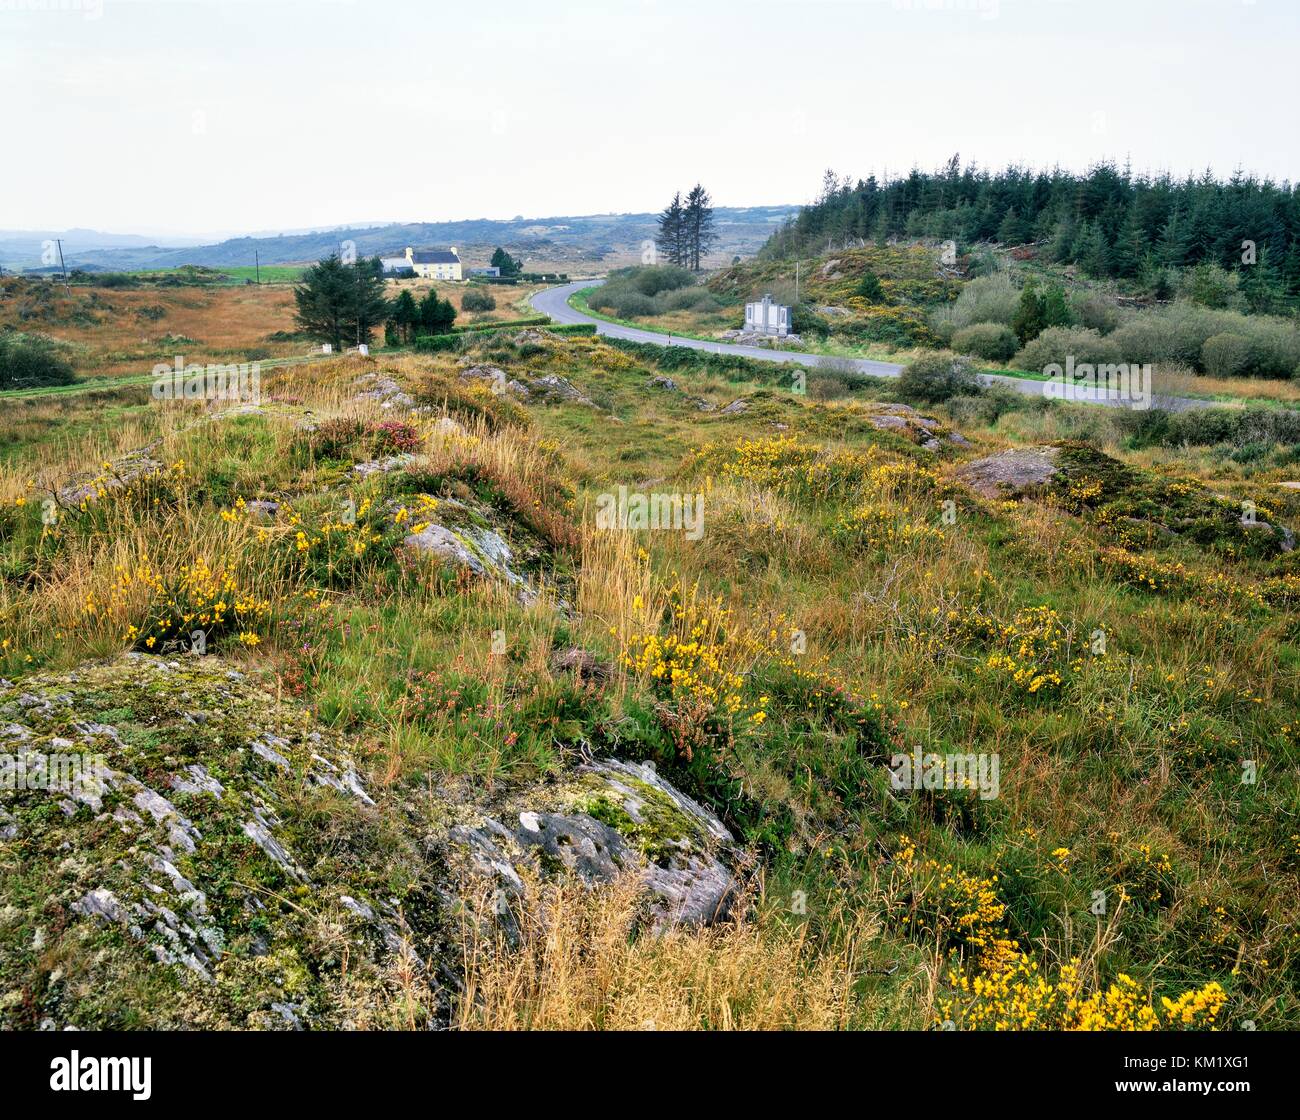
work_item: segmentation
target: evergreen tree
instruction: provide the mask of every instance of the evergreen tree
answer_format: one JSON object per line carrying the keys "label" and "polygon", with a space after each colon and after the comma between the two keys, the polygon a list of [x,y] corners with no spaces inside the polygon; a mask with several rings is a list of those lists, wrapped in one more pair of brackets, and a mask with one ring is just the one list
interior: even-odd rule
{"label": "evergreen tree", "polygon": [[1016,208],[1013,206],[1008,209],[997,230],[996,240],[1003,245],[1020,245],[1032,240],[1033,230],[1028,222],[1019,217]]}
{"label": "evergreen tree", "polygon": [[413,341],[420,323],[420,311],[410,289],[403,289],[392,305],[390,323],[395,327],[398,337],[402,342],[409,343]]}
{"label": "evergreen tree", "polygon": [[1130,207],[1118,231],[1111,255],[1111,263],[1114,276],[1127,279],[1135,277],[1141,268],[1142,260],[1149,247],[1148,240],[1136,208]]}
{"label": "evergreen tree", "polygon": [[685,210],[685,222],[687,234],[687,245],[689,253],[689,267],[698,272],[701,267],[701,260],[708,253],[716,239],[713,211],[711,199],[705,188],[699,183],[688,193]]}
{"label": "evergreen tree", "polygon": [[[817,200],[774,234],[760,254],[765,258],[790,258],[822,253],[838,245],[872,238],[881,243],[900,236],[978,240],[995,237],[1006,242],[1051,238],[1050,259],[1090,264],[1091,271],[1134,280],[1143,269],[1142,258],[1155,248],[1162,265],[1181,269],[1204,261],[1236,269],[1243,238],[1270,248],[1291,294],[1300,293],[1300,253],[1292,253],[1300,238],[1300,186],[1236,174],[1226,183],[1207,175],[1176,182],[1167,175],[1135,177],[1129,169],[1102,162],[1081,175],[1057,169],[1032,175],[1017,166],[995,173],[949,164],[930,175],[914,169],[904,177],[851,181],[827,174]],[[1074,244],[1077,233],[1090,226],[1099,231],[1105,252],[1089,233],[1083,252]]]}
{"label": "evergreen tree", "polygon": [[373,332],[379,328],[389,316],[390,306],[385,294],[385,286],[382,264],[378,257],[359,260],[353,265],[354,299],[352,314],[355,343],[359,345],[370,343]]}
{"label": "evergreen tree", "polygon": [[1087,275],[1099,279],[1109,277],[1111,270],[1110,252],[1104,234],[1096,223],[1089,221],[1081,227],[1073,246],[1074,257]]}
{"label": "evergreen tree", "polygon": [[1191,241],[1186,218],[1176,209],[1171,215],[1161,232],[1157,248],[1157,253],[1161,263],[1175,267],[1181,267],[1188,263],[1191,246]]}
{"label": "evergreen tree", "polygon": [[1038,302],[1039,316],[1042,330],[1051,327],[1072,325],[1074,318],[1066,299],[1066,293],[1060,284],[1052,284],[1047,288]]}
{"label": "evergreen tree", "polygon": [[373,330],[388,317],[389,309],[385,297],[381,266],[377,258],[344,265],[336,253],[310,267],[294,290],[296,308],[295,320],[300,330],[318,340],[331,343],[336,351],[342,351],[346,344],[369,343]]}
{"label": "evergreen tree", "polygon": [[658,248],[672,265],[681,266],[685,264],[684,256],[686,241],[685,211],[682,203],[680,191],[677,191],[668,206],[661,212],[658,222]]}
{"label": "evergreen tree", "polygon": [[1047,252],[1049,259],[1060,263],[1068,262],[1074,259],[1075,225],[1072,219],[1067,218],[1057,222]]}
{"label": "evergreen tree", "polygon": [[1045,326],[1042,304],[1031,281],[1023,289],[1019,304],[1011,325],[1022,346],[1038,336]]}
{"label": "evergreen tree", "polygon": [[1285,313],[1287,301],[1285,287],[1281,271],[1273,264],[1272,255],[1267,247],[1261,247],[1256,263],[1252,265],[1243,265],[1240,271],[1240,290],[1250,311],[1255,313],[1270,314]]}
{"label": "evergreen tree", "polygon": [[863,273],[856,288],[856,294],[866,299],[871,303],[875,304],[884,303],[884,295],[880,280],[873,271],[868,270]]}
{"label": "evergreen tree", "polygon": [[435,290],[431,289],[419,303],[419,321],[421,333],[425,335],[439,335],[451,333],[457,311],[449,301],[440,300]]}
{"label": "evergreen tree", "polygon": [[496,247],[490,261],[490,266],[498,268],[502,277],[516,276],[522,271],[522,261],[513,257],[501,247]]}

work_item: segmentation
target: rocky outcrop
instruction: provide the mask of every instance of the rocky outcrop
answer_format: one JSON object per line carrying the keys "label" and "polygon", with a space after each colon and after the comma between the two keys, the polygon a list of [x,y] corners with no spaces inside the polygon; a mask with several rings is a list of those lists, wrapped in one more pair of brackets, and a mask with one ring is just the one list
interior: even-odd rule
{"label": "rocky outcrop", "polygon": [[496,579],[513,588],[518,598],[527,605],[537,598],[537,583],[548,554],[546,544],[516,521],[503,517],[482,503],[442,497],[433,500],[430,511],[420,514],[421,523],[404,538],[402,546],[410,555],[431,559],[453,570],[465,572],[474,577]]}
{"label": "rocky outcrop", "polygon": [[738,854],[733,836],[717,817],[661,778],[652,766],[605,759],[588,765],[558,785],[531,790],[512,798],[504,810],[485,816],[476,824],[453,828],[450,839],[476,874],[487,877],[508,896],[523,891],[524,869],[540,874],[570,873],[590,885],[609,882],[626,873],[635,873],[644,885],[653,927],[706,924],[725,916],[738,887],[734,870]]}
{"label": "rocky outcrop", "polygon": [[[489,793],[466,785],[436,787],[425,774],[410,786],[373,788],[361,775],[348,741],[218,658],[192,655],[176,660],[139,654],[0,684],[0,747],[21,763],[24,781],[5,799],[0,824],[0,1027],[346,1027],[357,1000],[373,1002],[397,957],[435,992],[435,1019],[455,988],[468,912],[510,934],[516,900],[558,876],[593,885],[632,875],[644,889],[646,931],[713,921],[728,913],[746,858],[721,820],[647,765],[597,758],[572,771]],[[576,673],[594,668],[579,658],[566,661]]]}
{"label": "rocky outcrop", "polygon": [[873,403],[863,406],[870,411],[866,421],[878,431],[894,432],[927,450],[936,451],[941,449],[945,443],[963,447],[971,445],[960,433],[949,429],[935,418],[925,416],[909,405],[894,403]]}
{"label": "rocky outcrop", "polygon": [[373,372],[364,373],[354,384],[368,386],[364,390],[356,394],[356,399],[376,401],[382,409],[410,410],[414,405],[414,400],[390,375]]}
{"label": "rocky outcrop", "polygon": [[1043,492],[1056,477],[1059,449],[1053,446],[1007,450],[966,463],[957,472],[957,477],[982,497],[993,499],[1001,497],[1016,498]]}
{"label": "rocky outcrop", "polygon": [[571,403],[593,408],[598,406],[567,379],[554,373],[532,378],[525,376],[510,379],[503,370],[496,366],[471,364],[460,371],[459,376],[461,380],[485,382],[496,393],[507,393],[523,401],[532,403],[551,402]]}

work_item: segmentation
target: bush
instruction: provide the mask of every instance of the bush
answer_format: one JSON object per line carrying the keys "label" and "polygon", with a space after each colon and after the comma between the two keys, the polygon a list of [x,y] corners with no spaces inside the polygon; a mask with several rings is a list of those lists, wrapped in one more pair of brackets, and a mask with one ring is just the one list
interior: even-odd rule
{"label": "bush", "polygon": [[1211,262],[1204,262],[1184,272],[1179,293],[1198,305],[1214,309],[1236,308],[1240,303],[1238,274]]}
{"label": "bush", "polygon": [[1239,334],[1222,332],[1209,337],[1203,345],[1201,353],[1201,367],[1207,374],[1218,377],[1232,377],[1241,375],[1252,362],[1252,345],[1250,340]]}
{"label": "bush", "polygon": [[1105,364],[1137,360],[1128,354],[1121,358],[1121,351],[1111,337],[1104,338],[1094,329],[1075,327],[1049,327],[1023,347],[1014,359],[1015,368],[1041,372],[1050,364],[1065,366],[1067,358],[1072,356],[1076,363]]}
{"label": "bush", "polygon": [[667,265],[630,269],[626,273],[616,272],[610,281],[621,286],[625,283],[631,286],[644,295],[653,297],[662,292],[691,287],[696,284],[696,276],[690,270],[676,266]]}
{"label": "bush", "polygon": [[448,334],[450,335],[419,336],[415,339],[414,347],[417,352],[428,353],[437,353],[457,350],[461,345],[465,335],[461,334]]}
{"label": "bush", "polygon": [[[1279,318],[1210,309],[1182,301],[1158,311],[1136,313],[1109,336],[1126,361],[1176,364],[1204,371],[1204,346],[1211,337],[1221,334],[1237,335],[1249,341],[1249,358],[1238,371],[1238,376],[1289,378],[1300,360],[1300,332],[1292,322]],[[1216,356],[1221,348],[1216,345],[1210,353]]]}
{"label": "bush", "polygon": [[947,358],[937,355],[928,355],[914,361],[905,367],[898,381],[898,392],[904,399],[918,403],[935,404],[957,396],[977,396],[983,391],[977,377],[966,360],[959,358]]}
{"label": "bush", "polygon": [[640,317],[652,316],[657,313],[658,309],[655,301],[652,297],[635,290],[623,290],[618,292],[612,306],[615,315],[620,318],[630,319]]}
{"label": "bush", "polygon": [[719,302],[713,294],[703,287],[694,287],[687,289],[677,289],[664,293],[656,302],[661,303],[665,310],[710,310],[719,306]]}
{"label": "bush", "polygon": [[636,318],[660,314],[668,310],[716,307],[716,299],[706,289],[697,286],[695,274],[686,269],[674,266],[654,266],[618,270],[612,273],[605,284],[592,291],[588,298],[589,306],[622,318]]}
{"label": "bush", "polygon": [[998,323],[978,323],[954,332],[950,348],[960,353],[969,354],[984,360],[1002,362],[1009,360],[1017,352],[1018,340],[1009,327]]}
{"label": "bush", "polygon": [[0,334],[0,389],[17,389],[68,384],[76,382],[76,376],[70,363],[63,357],[54,341],[43,336],[9,331]]}
{"label": "bush", "polygon": [[960,427],[993,426],[1004,413],[1024,410],[1034,399],[1000,385],[996,385],[974,396],[962,395],[952,397],[945,403],[954,424]]}
{"label": "bush", "polygon": [[1120,321],[1119,309],[1111,301],[1100,295],[1087,292],[1076,293],[1070,298],[1069,305],[1073,319],[1081,326],[1093,329],[1104,335],[1108,334],[1115,330]]}
{"label": "bush", "polygon": [[488,312],[496,309],[496,300],[490,292],[472,288],[464,293],[461,303],[461,310],[468,312]]}
{"label": "bush", "polygon": [[975,279],[965,285],[950,309],[952,325],[957,330],[979,323],[997,323],[1010,326],[1018,308],[1022,294],[1007,274],[1000,273]]}

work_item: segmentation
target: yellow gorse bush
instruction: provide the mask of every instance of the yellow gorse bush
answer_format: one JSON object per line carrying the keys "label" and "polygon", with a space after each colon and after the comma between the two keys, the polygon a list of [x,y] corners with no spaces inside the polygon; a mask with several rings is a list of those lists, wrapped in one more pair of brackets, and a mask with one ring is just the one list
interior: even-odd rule
{"label": "yellow gorse bush", "polygon": [[766,696],[749,701],[744,694],[747,673],[757,660],[773,653],[766,632],[753,633],[734,624],[734,614],[720,596],[700,597],[696,588],[685,594],[678,583],[667,591],[667,619],[664,631],[644,631],[632,634],[620,658],[625,670],[646,679],[661,697],[709,713],[729,726],[760,725],[766,718]]}
{"label": "yellow gorse bush", "polygon": [[[1006,908],[997,895],[998,875],[976,876],[945,862],[917,858],[915,842],[905,834],[899,838],[894,862],[910,892],[911,906],[902,923],[916,939],[948,946],[951,954],[966,959],[947,973],[952,995],[937,1002],[937,1022],[965,1030],[1150,1031],[1160,1029],[1212,1029],[1227,996],[1217,981],[1161,1001],[1157,1009],[1145,989],[1123,972],[1105,988],[1086,994],[1077,957],[1061,966],[1054,977],[1048,976],[1011,935],[1005,925]],[[1053,854],[1059,857],[1069,849],[1058,848]]]}
{"label": "yellow gorse bush", "polygon": [[980,969],[971,974],[954,971],[947,977],[956,994],[938,1004],[938,1020],[964,1030],[1148,1031],[1178,1029],[1211,1030],[1228,997],[1217,981],[1183,993],[1173,1000],[1162,998],[1158,1009],[1146,991],[1128,975],[1122,973],[1104,989],[1085,996],[1078,957],[1061,966],[1054,978],[1045,975],[1034,960],[1021,952],[999,969]]}

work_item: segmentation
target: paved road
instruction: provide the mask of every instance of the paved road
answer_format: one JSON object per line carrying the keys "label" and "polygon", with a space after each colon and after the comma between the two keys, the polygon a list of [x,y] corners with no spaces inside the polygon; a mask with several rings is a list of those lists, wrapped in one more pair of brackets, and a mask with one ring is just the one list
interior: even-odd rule
{"label": "paved road", "polygon": [[[867,359],[834,358],[791,351],[774,351],[770,349],[672,336],[670,345],[782,363],[792,362],[808,367],[828,366],[838,371],[849,369],[862,374],[881,377],[896,377],[904,367],[895,364]],[[586,315],[570,306],[567,301],[577,291],[600,284],[604,280],[580,280],[540,291],[531,298],[533,308],[562,323],[594,323],[599,334],[644,343],[663,345],[670,344],[665,333],[611,323]],[[987,385],[1000,385],[1029,396],[1043,396],[1045,382],[985,373],[980,379]],[[1174,411],[1210,407],[1225,403],[1184,397],[1153,396],[1152,407]],[[1077,386],[1075,399],[1081,402],[1127,408],[1124,402],[1106,399],[1104,391]]]}

